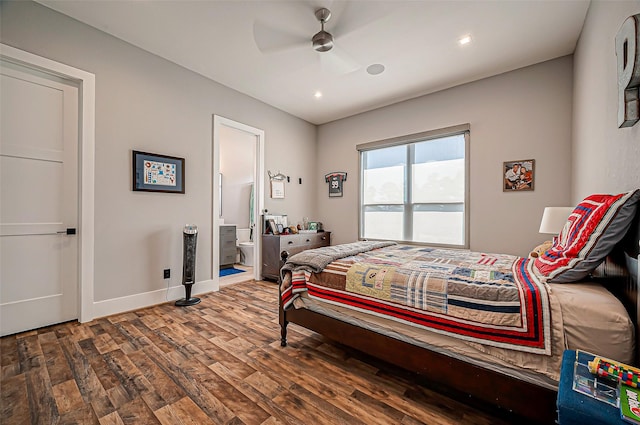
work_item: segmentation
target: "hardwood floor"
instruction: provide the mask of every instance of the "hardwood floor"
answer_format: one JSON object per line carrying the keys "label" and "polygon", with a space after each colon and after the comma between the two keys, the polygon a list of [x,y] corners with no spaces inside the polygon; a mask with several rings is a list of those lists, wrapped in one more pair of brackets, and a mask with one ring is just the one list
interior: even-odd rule
{"label": "hardwood floor", "polygon": [[287,424],[504,424],[508,422],[481,412],[418,384],[410,375],[331,342],[316,334],[294,325],[288,328],[289,347],[280,347],[280,333],[277,316],[277,288],[274,283],[253,281],[224,287],[218,292],[204,295],[199,305],[179,309],[170,303],[80,324],[72,322],[1,338],[0,423],[7,424],[262,424],[266,425]]}

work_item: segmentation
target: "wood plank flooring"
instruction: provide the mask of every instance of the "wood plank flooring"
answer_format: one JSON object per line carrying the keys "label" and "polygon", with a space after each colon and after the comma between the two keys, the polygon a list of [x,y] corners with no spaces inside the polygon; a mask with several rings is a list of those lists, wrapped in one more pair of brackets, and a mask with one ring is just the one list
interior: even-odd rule
{"label": "wood plank flooring", "polygon": [[277,315],[277,286],[273,283],[252,281],[223,287],[220,292],[203,295],[200,305],[183,308],[176,307],[171,303],[100,319],[84,324],[72,322],[1,338],[0,424],[223,424],[236,425],[325,424],[434,424],[504,424],[508,422],[481,412],[418,384],[410,375],[325,339],[319,335],[294,325],[288,325],[288,347],[280,347],[280,333]]}

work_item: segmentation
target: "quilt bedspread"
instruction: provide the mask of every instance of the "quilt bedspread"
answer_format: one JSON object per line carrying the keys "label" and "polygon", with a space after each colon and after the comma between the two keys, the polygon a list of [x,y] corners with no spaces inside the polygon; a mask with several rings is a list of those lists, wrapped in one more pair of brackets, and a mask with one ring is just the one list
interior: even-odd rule
{"label": "quilt bedspread", "polygon": [[296,298],[303,295],[389,318],[412,326],[424,328],[472,342],[526,352],[551,355],[550,310],[548,295],[544,283],[540,282],[531,271],[531,263],[528,259],[502,254],[490,254],[457,250],[428,248],[404,245],[394,245],[335,260],[319,272],[299,263],[292,270],[291,286],[282,290],[283,308],[289,309]]}

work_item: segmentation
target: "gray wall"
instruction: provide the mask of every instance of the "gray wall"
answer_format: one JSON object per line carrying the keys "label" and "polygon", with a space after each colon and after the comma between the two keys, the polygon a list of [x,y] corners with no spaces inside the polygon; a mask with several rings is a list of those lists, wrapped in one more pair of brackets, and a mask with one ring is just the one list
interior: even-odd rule
{"label": "gray wall", "polygon": [[640,122],[630,128],[618,129],[617,124],[618,97],[617,78],[617,66],[615,50],[615,36],[627,17],[640,13],[640,1],[592,1],[585,22],[574,56],[574,101],[572,160],[572,198],[575,204],[592,193],[619,193],[640,187]]}
{"label": "gray wall", "polygon": [[[333,171],[347,171],[348,175],[343,198],[328,198],[327,184],[318,179],[318,217],[332,233],[332,242],[341,243],[357,239],[358,209],[358,155],[355,148],[357,144],[466,123],[471,125],[470,150],[470,248],[474,250],[525,255],[538,243],[549,238],[537,233],[544,206],[564,206],[570,204],[572,88],[572,56],[567,56],[382,108],[320,126],[318,133],[318,176]],[[502,161],[526,159],[536,159],[535,191],[507,193],[502,191]]]}
{"label": "gray wall", "polygon": [[[265,168],[303,175],[309,182],[315,170],[315,126],[169,62],[86,25],[32,2],[1,2],[1,39],[3,43],[96,74],[95,249],[95,277],[94,300],[99,301],[166,288],[161,269],[170,267],[173,271],[171,285],[180,285],[182,264],[182,227],[187,223],[196,223],[199,227],[196,279],[200,281],[212,278],[211,259],[214,254],[211,247],[212,197],[212,115],[217,114],[264,130],[266,143]],[[186,157],[186,195],[136,192],[131,191],[131,149]],[[287,213],[297,219],[312,215],[316,198],[313,188],[307,185],[307,189],[276,203],[267,198],[264,206]],[[282,155],[299,153],[294,162]]]}

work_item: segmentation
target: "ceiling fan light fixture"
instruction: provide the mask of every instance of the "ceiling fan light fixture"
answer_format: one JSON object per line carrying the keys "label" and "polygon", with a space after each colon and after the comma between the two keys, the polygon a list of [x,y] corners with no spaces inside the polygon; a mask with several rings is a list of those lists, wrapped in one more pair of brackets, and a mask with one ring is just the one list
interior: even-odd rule
{"label": "ceiling fan light fixture", "polygon": [[329,33],[323,30],[315,34],[312,39],[313,48],[319,52],[325,52],[331,50],[333,47],[333,36]]}

